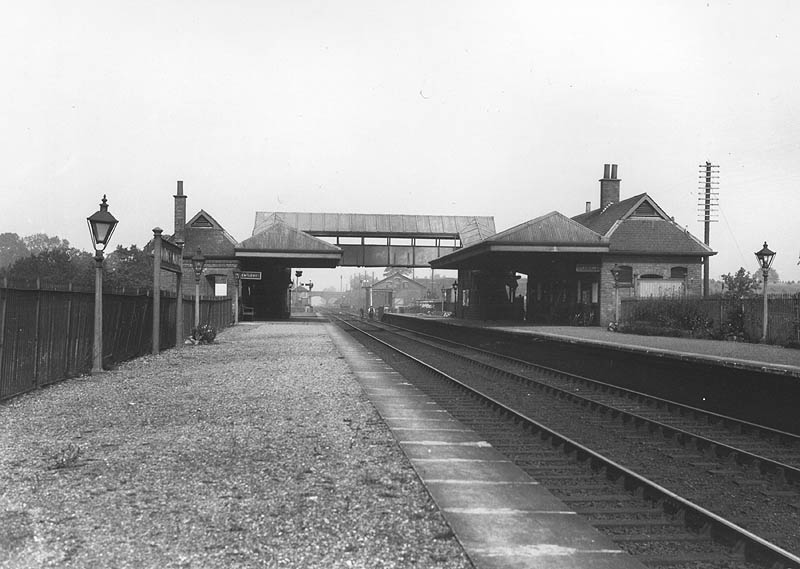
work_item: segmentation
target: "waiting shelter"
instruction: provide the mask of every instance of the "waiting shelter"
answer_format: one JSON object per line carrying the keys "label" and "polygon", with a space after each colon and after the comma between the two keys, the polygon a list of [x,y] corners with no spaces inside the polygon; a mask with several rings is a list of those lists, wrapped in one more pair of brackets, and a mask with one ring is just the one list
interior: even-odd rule
{"label": "waiting shelter", "polygon": [[[617,177],[617,166],[606,164],[601,181],[600,207],[594,210],[587,201],[585,213],[569,218],[555,211],[538,217],[432,261],[433,269],[457,269],[459,287],[456,313],[458,317],[489,320],[512,319],[544,324],[604,325],[617,320],[618,304],[624,298],[673,295],[700,296],[702,292],[702,270],[704,259],[716,253],[681,227],[645,193],[620,201],[620,181]],[[527,275],[527,290],[517,291],[518,272]]]}

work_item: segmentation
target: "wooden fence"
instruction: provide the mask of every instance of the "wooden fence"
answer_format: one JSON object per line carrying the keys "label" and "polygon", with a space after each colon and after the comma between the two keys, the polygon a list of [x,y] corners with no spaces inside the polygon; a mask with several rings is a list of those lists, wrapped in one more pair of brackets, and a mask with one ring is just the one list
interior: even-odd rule
{"label": "wooden fence", "polygon": [[[94,293],[65,290],[50,290],[7,287],[0,286],[0,401],[64,379],[88,373],[92,366]],[[103,293],[103,361],[105,367],[152,352],[152,313],[153,299],[147,290],[136,294]],[[230,298],[201,298],[201,323],[208,323],[220,330],[233,324],[232,302]],[[160,305],[160,336],[162,349],[175,346],[175,296],[162,295]],[[194,297],[184,297],[184,338],[191,336],[194,320]]]}
{"label": "wooden fence", "polygon": [[[702,319],[708,328],[717,330],[736,329],[749,341],[760,341],[763,330],[763,297],[737,298],[693,298],[680,297],[676,298],[642,299],[626,299],[621,302],[620,321],[624,324],[635,321],[652,320],[655,314],[662,321],[680,322],[689,314]],[[800,294],[768,295],[768,324],[767,343],[779,345],[796,345],[800,343]],[[642,318],[642,313],[647,314],[650,318]]]}

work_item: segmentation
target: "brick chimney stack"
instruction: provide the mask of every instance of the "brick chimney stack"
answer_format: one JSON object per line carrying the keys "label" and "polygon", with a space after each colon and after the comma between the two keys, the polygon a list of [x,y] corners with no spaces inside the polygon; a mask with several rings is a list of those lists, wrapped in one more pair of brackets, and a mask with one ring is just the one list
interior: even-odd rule
{"label": "brick chimney stack", "polygon": [[601,184],[600,203],[600,208],[604,209],[609,205],[620,202],[620,181],[617,177],[617,164],[604,164],[604,174],[603,178],[599,180]]}
{"label": "brick chimney stack", "polygon": [[177,193],[174,197],[174,236],[173,238],[176,243],[185,243],[186,206],[186,197],[183,193],[183,181],[177,181]]}

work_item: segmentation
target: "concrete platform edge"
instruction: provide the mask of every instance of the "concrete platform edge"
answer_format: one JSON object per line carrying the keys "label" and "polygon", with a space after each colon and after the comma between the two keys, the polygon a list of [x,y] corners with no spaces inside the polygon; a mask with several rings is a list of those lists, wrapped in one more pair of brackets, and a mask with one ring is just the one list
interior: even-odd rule
{"label": "concrete platform edge", "polygon": [[416,473],[475,567],[479,569],[643,569],[642,565],[582,519],[505,457],[409,383],[398,373],[334,325],[328,324],[328,332],[365,392],[391,431]]}

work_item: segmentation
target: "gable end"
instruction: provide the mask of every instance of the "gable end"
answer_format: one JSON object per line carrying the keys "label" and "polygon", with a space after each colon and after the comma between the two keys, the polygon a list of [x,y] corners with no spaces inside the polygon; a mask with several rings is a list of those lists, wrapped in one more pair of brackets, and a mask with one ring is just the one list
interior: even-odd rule
{"label": "gable end", "polygon": [[649,201],[645,200],[636,208],[632,215],[634,217],[661,217],[657,211],[654,207]]}
{"label": "gable end", "polygon": [[207,219],[204,215],[200,214],[196,218],[191,225],[192,228],[209,228],[213,227],[212,222]]}

